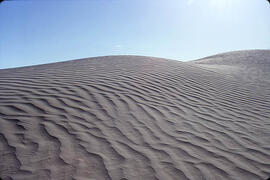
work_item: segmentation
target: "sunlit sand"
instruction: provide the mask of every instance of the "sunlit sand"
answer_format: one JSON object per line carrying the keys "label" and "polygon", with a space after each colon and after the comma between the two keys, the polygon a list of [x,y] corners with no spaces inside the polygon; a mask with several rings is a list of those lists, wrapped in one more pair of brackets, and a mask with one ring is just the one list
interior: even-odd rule
{"label": "sunlit sand", "polygon": [[57,63],[26,67],[0,70],[0,178],[5,179],[79,179],[149,180],[153,179],[170,180],[190,180],[267,179],[270,173],[270,51],[264,50],[225,53],[190,62],[183,62],[158,58],[138,56],[111,56],[91,58]]}

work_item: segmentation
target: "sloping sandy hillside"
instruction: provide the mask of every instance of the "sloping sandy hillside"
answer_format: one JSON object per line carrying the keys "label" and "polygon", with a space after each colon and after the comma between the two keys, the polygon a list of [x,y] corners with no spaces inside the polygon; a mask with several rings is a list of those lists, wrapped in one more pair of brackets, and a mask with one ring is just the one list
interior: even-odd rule
{"label": "sloping sandy hillside", "polygon": [[172,179],[179,180],[227,180],[231,179],[240,180],[246,180],[267,179],[270,175],[270,50],[259,50],[255,51],[243,51],[221,54],[190,62],[183,62],[158,58],[134,56],[108,56],[27,67],[0,70],[0,178],[5,179],[55,179],[100,180],[104,179],[125,180],[148,180],[155,179],[168,180]]}

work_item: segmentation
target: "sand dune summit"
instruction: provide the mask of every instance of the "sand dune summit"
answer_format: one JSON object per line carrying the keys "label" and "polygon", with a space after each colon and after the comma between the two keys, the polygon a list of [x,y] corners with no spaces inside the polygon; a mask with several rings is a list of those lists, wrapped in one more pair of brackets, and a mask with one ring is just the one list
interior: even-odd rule
{"label": "sand dune summit", "polygon": [[216,55],[190,62],[183,62],[158,58],[135,56],[110,56],[85,59],[27,67],[0,70],[0,178],[5,179],[52,179],[101,180],[105,179],[122,180],[150,180],[154,179],[167,180],[231,180],[248,180],[267,179],[270,175],[270,50],[256,50],[234,52]]}

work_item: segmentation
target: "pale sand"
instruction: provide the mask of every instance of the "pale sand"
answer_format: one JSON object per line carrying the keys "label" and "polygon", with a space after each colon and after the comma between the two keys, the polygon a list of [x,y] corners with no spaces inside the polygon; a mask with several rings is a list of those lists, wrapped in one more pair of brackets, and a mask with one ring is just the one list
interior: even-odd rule
{"label": "pale sand", "polygon": [[113,56],[101,57],[19,68],[0,70],[0,178],[5,179],[74,179],[81,180],[85,179],[144,180],[158,179],[165,180],[175,179],[180,180],[227,180],[231,179],[244,180],[267,179],[270,175],[270,50],[232,52],[218,55],[191,62],[183,62],[158,58],[134,56]]}

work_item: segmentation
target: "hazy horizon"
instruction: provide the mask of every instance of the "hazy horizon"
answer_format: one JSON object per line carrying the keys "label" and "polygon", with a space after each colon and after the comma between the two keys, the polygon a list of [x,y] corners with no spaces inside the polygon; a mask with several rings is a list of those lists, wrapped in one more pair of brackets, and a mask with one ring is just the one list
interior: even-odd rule
{"label": "hazy horizon", "polygon": [[49,63],[91,57],[113,55],[131,55],[150,56],[173,59],[183,61],[192,60],[224,52],[253,49],[270,49],[270,4],[264,0],[184,0],[180,2],[175,0],[165,1],[140,0],[136,1],[115,0],[107,1],[102,0],[82,1],[28,1],[5,1],[0,4],[0,20],[1,24],[0,33],[0,69]]}

